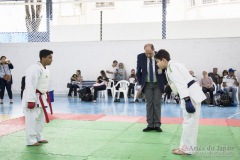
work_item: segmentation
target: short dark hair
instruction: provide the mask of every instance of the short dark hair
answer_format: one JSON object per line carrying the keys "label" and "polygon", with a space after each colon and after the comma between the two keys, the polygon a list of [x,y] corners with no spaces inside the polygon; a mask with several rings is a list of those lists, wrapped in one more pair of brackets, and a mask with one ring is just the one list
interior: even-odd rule
{"label": "short dark hair", "polygon": [[1,56],[0,60],[1,59],[6,58],[6,56]]}
{"label": "short dark hair", "polygon": [[113,63],[118,63],[117,60],[114,60]]}
{"label": "short dark hair", "polygon": [[100,73],[102,76],[107,77],[105,71],[103,70],[101,70]]}
{"label": "short dark hair", "polygon": [[153,51],[155,50],[154,45],[149,43],[150,44],[146,44],[144,47],[144,49],[148,46],[150,46]]}
{"label": "short dark hair", "polygon": [[223,70],[222,75],[224,75],[224,73],[228,74],[228,71],[227,70]]}
{"label": "short dark hair", "polygon": [[53,54],[53,51],[45,49],[44,49],[40,51],[39,56],[40,60],[43,58],[45,58],[49,55]]}
{"label": "short dark hair", "polygon": [[73,74],[72,77],[77,76],[77,74]]}
{"label": "short dark hair", "polygon": [[157,54],[155,54],[154,58],[157,59],[162,60],[163,58],[167,60],[168,61],[170,61],[171,60],[170,55],[166,50],[162,49],[158,51]]}
{"label": "short dark hair", "polygon": [[78,71],[81,75],[81,70],[77,70],[77,73]]}

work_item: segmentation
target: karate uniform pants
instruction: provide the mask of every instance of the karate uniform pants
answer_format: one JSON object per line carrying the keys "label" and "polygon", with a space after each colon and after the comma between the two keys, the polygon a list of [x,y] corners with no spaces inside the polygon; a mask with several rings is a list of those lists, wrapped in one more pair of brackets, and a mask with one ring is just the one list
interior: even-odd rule
{"label": "karate uniform pants", "polygon": [[37,142],[43,140],[42,133],[43,128],[45,120],[45,116],[42,108],[40,107],[36,107],[32,109],[28,109],[27,107],[24,107],[25,120],[26,132],[26,145],[32,145]]}
{"label": "karate uniform pants", "polygon": [[188,113],[185,108],[185,101],[182,100],[181,103],[183,111],[183,119],[184,117],[183,124],[183,130],[182,134],[179,148],[184,152],[190,154],[194,154],[197,150],[196,151],[197,144],[198,130],[199,124],[199,120],[201,107],[201,103],[199,103],[197,104],[192,101],[193,104],[196,110],[195,113]]}

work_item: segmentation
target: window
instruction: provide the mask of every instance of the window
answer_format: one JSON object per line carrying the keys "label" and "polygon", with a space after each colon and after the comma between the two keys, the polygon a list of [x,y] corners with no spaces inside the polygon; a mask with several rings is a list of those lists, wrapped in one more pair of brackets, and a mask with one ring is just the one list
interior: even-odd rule
{"label": "window", "polygon": [[60,5],[60,16],[77,16],[81,15],[82,11],[82,3],[63,3],[61,4]]}
{"label": "window", "polygon": [[96,2],[96,8],[113,8],[115,6],[114,2]]}
{"label": "window", "polygon": [[204,4],[215,3],[219,1],[217,0],[202,0],[202,3]]}
{"label": "window", "polygon": [[196,6],[196,4],[195,0],[190,0],[190,6]]}
{"label": "window", "polygon": [[233,2],[240,1],[240,0],[223,0],[223,2]]}
{"label": "window", "polygon": [[[144,1],[143,4],[143,5],[147,6],[156,5],[161,5],[162,4],[162,0],[146,0],[148,1]],[[171,3],[170,2],[170,0],[166,0],[167,4]]]}

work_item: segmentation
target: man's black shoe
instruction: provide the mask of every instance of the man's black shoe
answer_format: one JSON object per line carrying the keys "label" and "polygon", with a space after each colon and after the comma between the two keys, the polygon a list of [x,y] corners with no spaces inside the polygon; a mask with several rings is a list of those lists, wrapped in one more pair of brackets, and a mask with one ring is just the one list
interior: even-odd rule
{"label": "man's black shoe", "polygon": [[120,102],[120,99],[115,99],[114,102]]}
{"label": "man's black shoe", "polygon": [[139,102],[138,98],[137,100],[136,98],[135,102]]}
{"label": "man's black shoe", "polygon": [[143,128],[143,132],[146,132],[154,130],[154,128],[148,127],[144,129]]}
{"label": "man's black shoe", "polygon": [[155,127],[155,130],[158,132],[162,132],[162,129],[159,127]]}

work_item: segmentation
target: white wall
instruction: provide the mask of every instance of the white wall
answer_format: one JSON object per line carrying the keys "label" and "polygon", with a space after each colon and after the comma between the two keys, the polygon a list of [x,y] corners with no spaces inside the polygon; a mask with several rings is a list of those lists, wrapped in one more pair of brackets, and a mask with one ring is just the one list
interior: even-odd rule
{"label": "white wall", "polygon": [[[100,19],[100,11],[103,11],[103,19],[106,24],[119,23],[128,23],[157,22],[161,21],[162,17],[162,4],[152,5],[144,5],[142,0],[124,0],[118,1],[114,1],[115,6],[112,8],[96,8],[96,1],[82,2],[82,14],[75,16],[79,18],[75,22],[70,19],[71,16],[63,16],[59,13],[62,11],[57,9],[63,7],[57,5],[53,7],[54,24],[61,25],[68,25],[72,23],[77,24],[98,24]],[[238,0],[233,1],[229,0],[220,0],[216,3],[212,3],[202,4],[203,0],[195,0],[196,4],[195,6],[190,6],[190,0],[171,0],[169,5],[167,4],[167,21],[192,20],[217,19],[240,18],[240,14],[239,10],[240,6],[240,1]],[[66,23],[67,20],[71,23]],[[69,7],[68,10],[72,10]],[[71,2],[69,0],[69,5]]]}
{"label": "white wall", "polygon": [[[100,19],[100,11],[103,11],[103,19],[107,24],[118,23],[131,23],[148,22],[152,22],[161,21],[162,17],[162,6],[161,4],[155,5],[150,5],[148,6],[144,5],[142,0],[136,0],[128,1],[130,0],[126,0],[124,1],[114,1],[115,6],[111,8],[96,8],[96,1],[83,2],[82,7],[83,5],[82,10],[84,10],[82,14],[77,16],[80,20],[81,21],[77,20],[76,19],[75,24],[95,24],[99,23]],[[167,19],[172,21],[175,20],[183,20],[185,11],[184,1],[175,0],[171,0],[171,3],[167,5]],[[61,10],[57,11],[56,9],[62,7],[60,6],[53,7],[55,13],[52,15],[56,16],[54,20],[53,18],[54,24],[61,25],[70,25],[64,21],[61,20],[65,19],[67,21],[69,18],[69,16],[63,16],[58,14],[62,11]]]}
{"label": "white wall", "polygon": [[[240,37],[240,19],[223,19],[219,20],[206,20],[184,21],[167,21],[167,39],[177,39],[200,38],[212,38],[235,37]],[[103,40],[144,40],[161,39],[162,35],[162,26],[161,22],[151,22],[147,23],[131,23],[109,24],[103,24]],[[87,24],[89,25],[63,26],[52,26],[50,38],[51,42],[61,42],[84,41],[100,41],[100,25],[94,24]]]}
{"label": "white wall", "polygon": [[187,67],[195,72],[197,77],[200,79],[202,70],[211,71],[213,67],[218,67],[220,74],[224,68],[225,69],[232,67],[237,70],[238,79],[240,75],[240,57],[239,53],[240,49],[240,38],[224,38],[222,39],[196,39],[174,40],[160,40],[138,41],[116,41],[94,42],[49,43],[37,43],[15,44],[0,44],[0,56],[5,55],[11,60],[15,68],[12,70],[13,78],[13,92],[19,92],[20,90],[21,79],[24,74],[27,67],[38,60],[38,56],[39,50],[46,48],[55,51],[53,56],[54,60],[51,67],[51,70],[54,81],[53,87],[57,93],[62,93],[67,91],[66,84],[71,76],[77,69],[81,70],[85,80],[94,80],[99,74],[100,70],[108,68],[114,59],[124,63],[125,67],[128,72],[133,68],[136,68],[136,60],[137,54],[143,52],[143,46],[147,43],[154,43],[156,50],[163,48],[169,51],[172,56],[172,59],[185,63]]}

